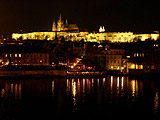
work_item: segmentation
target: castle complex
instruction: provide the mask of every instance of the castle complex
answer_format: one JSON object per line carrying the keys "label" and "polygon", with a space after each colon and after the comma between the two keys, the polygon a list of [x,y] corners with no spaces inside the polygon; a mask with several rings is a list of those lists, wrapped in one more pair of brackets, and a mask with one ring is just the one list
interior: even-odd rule
{"label": "castle complex", "polygon": [[102,42],[106,41],[115,42],[131,42],[139,40],[144,41],[149,39],[156,40],[159,38],[159,32],[156,31],[152,33],[147,34],[145,33],[142,34],[142,33],[139,34],[131,32],[105,32],[105,30],[104,26],[100,26],[99,31],[100,32],[95,33],[91,33],[84,31],[80,31],[77,25],[75,24],[68,24],[68,20],[66,18],[65,24],[62,20],[61,14],[57,23],[56,23],[55,19],[53,22],[52,29],[51,31],[43,31],[23,33],[13,33],[12,36],[13,39],[17,39],[28,40],[26,39],[35,40],[53,40],[57,39],[60,40],[63,38],[67,41],[78,41],[83,40],[86,42]]}

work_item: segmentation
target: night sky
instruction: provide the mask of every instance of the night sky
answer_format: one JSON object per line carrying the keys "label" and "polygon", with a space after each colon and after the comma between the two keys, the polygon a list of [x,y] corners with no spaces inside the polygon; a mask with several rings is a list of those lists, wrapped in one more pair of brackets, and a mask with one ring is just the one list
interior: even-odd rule
{"label": "night sky", "polygon": [[160,30],[160,4],[156,1],[152,0],[148,1],[148,0],[144,1],[138,0],[96,0],[98,1],[90,0],[34,0],[0,0],[0,34],[5,33],[19,32],[21,30],[25,31],[36,30],[51,30],[53,19],[58,19],[61,12],[63,20],[68,19],[69,23],[76,23],[80,29],[87,29],[90,31],[97,31],[100,25],[104,25],[107,31],[119,31],[148,32],[158,30]]}

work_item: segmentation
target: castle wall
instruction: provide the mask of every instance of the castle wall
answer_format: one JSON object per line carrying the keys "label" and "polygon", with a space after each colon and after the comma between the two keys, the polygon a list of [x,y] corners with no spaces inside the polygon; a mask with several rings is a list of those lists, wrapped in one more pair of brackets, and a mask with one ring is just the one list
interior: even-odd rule
{"label": "castle wall", "polygon": [[[63,36],[66,40],[67,42],[68,40],[75,41],[79,41],[83,39],[88,42],[102,42],[106,40],[112,42],[133,42],[135,40],[139,40],[144,41],[148,39],[157,40],[159,38],[159,34],[133,34],[133,32],[114,32],[96,33],[89,33],[88,35],[88,32],[57,32],[57,37],[59,37]],[[46,40],[44,39],[51,40],[55,40],[55,38],[56,32],[32,32],[30,33],[19,34],[17,33],[13,33],[12,36],[13,39],[18,39],[22,37],[22,40],[32,39],[35,40]]]}

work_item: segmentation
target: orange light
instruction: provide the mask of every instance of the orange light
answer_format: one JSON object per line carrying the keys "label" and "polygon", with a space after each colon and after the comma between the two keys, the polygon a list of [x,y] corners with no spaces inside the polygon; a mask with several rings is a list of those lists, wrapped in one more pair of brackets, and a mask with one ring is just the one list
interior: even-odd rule
{"label": "orange light", "polygon": [[139,65],[139,69],[143,69],[143,65]]}
{"label": "orange light", "polygon": [[135,69],[135,64],[131,64],[130,68],[133,69]]}

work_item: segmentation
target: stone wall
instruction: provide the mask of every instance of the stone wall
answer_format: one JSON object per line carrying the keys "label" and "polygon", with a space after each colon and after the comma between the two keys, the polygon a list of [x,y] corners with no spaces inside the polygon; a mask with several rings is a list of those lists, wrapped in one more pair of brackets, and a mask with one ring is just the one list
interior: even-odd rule
{"label": "stone wall", "polygon": [[32,70],[28,70],[24,71],[0,71],[0,77],[11,77],[26,76],[34,76],[32,77],[37,76],[67,76],[67,71],[65,70],[36,70],[38,71]]}

